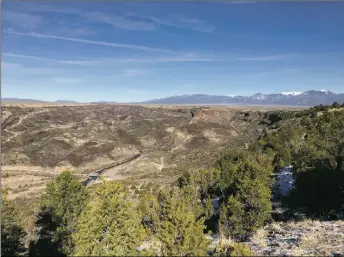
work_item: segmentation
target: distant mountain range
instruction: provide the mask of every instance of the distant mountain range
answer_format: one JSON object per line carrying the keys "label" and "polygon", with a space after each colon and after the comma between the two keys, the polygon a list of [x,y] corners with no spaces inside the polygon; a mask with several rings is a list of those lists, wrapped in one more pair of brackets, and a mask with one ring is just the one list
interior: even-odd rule
{"label": "distant mountain range", "polygon": [[[251,96],[221,95],[212,95],[198,94],[174,96],[133,103],[134,104],[201,104],[208,104],[217,105],[221,104],[228,105],[276,105],[299,106],[312,106],[321,104],[330,105],[337,100],[340,104],[344,103],[344,94],[337,94],[327,90],[317,91],[313,90],[302,92],[284,92],[276,94],[264,94],[258,93]],[[30,99],[2,98],[2,103],[23,103],[30,104],[49,103],[76,104],[79,102],[67,100],[59,100],[54,102],[50,102]],[[99,101],[97,102],[92,102],[92,104],[112,104],[117,102]]]}
{"label": "distant mountain range", "polygon": [[[31,99],[12,98],[1,98],[1,102],[5,104],[81,104],[81,102],[74,101],[70,100],[63,100],[51,101],[47,101]],[[88,104],[113,104],[117,102],[109,101],[99,101],[97,102],[91,102]]]}
{"label": "distant mountain range", "polygon": [[51,102],[50,101],[46,101],[31,99],[12,98],[1,98],[1,102],[4,103],[21,104],[36,104],[51,103],[68,104],[78,103],[78,102],[70,100],[59,100]]}
{"label": "distant mountain range", "polygon": [[340,103],[344,103],[344,94],[337,94],[327,90],[316,91],[311,89],[310,91],[300,92],[284,92],[276,94],[264,94],[258,93],[251,96],[221,95],[210,95],[200,94],[186,95],[174,96],[151,100],[143,102],[149,104],[217,104],[250,105],[277,105],[300,106],[312,106],[322,104],[329,105],[336,101]]}

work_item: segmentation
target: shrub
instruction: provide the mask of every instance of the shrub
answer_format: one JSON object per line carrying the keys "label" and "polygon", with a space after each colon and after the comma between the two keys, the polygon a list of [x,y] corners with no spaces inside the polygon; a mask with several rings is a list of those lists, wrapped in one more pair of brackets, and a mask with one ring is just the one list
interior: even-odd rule
{"label": "shrub", "polygon": [[253,256],[253,252],[252,251],[246,244],[240,243],[235,243],[231,244],[225,243],[220,243],[220,244],[215,250],[214,256],[219,257],[241,256]]}
{"label": "shrub", "polygon": [[144,231],[137,213],[130,203],[127,198],[127,193],[123,188],[122,184],[114,182],[109,182],[103,181],[102,185],[97,191],[95,198],[88,204],[78,220],[76,232],[72,235],[75,242],[75,250],[73,254],[77,256],[103,256],[107,255],[118,256],[131,256],[138,255],[138,247],[142,244],[144,237]]}
{"label": "shrub", "polygon": [[17,214],[18,210],[16,210],[12,204],[7,200],[7,191],[2,188],[1,196],[2,200],[1,213],[1,256],[21,256],[26,250],[24,240],[26,234],[21,226],[20,227],[17,221]]}
{"label": "shrub", "polygon": [[82,211],[85,205],[88,201],[88,193],[85,187],[78,181],[74,179],[71,172],[66,171],[63,172],[52,181],[47,184],[45,193],[42,197],[41,208],[36,221],[36,225],[39,229],[37,231],[37,240],[31,242],[30,249],[30,255],[34,256],[41,255],[45,255],[49,253],[54,254],[58,252],[70,256],[74,249],[74,242],[72,239],[72,235],[75,230],[75,226]]}
{"label": "shrub", "polygon": [[148,194],[141,199],[139,206],[142,217],[142,223],[151,236],[160,242],[162,255],[167,256],[205,256],[209,242],[205,237],[203,233],[205,228],[203,218],[197,218],[192,201],[194,197],[177,187],[174,187],[169,190],[160,190],[156,195]]}
{"label": "shrub", "polygon": [[237,184],[236,192],[228,198],[228,200],[221,207],[219,222],[220,233],[226,237],[230,237],[239,241],[247,239],[251,235],[267,221],[271,218],[271,213],[272,207],[270,199],[271,197],[271,193],[268,187],[264,186],[260,181],[246,178],[244,180]]}

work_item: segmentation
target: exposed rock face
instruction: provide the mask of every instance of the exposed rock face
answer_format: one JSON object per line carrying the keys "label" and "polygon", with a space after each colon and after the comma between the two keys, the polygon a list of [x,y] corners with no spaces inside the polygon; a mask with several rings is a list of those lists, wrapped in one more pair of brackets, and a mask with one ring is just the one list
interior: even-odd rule
{"label": "exposed rock face", "polygon": [[213,110],[201,109],[195,113],[193,117],[192,122],[200,121],[203,122],[212,123],[225,124],[229,122],[234,117],[235,113],[235,111],[221,111]]}

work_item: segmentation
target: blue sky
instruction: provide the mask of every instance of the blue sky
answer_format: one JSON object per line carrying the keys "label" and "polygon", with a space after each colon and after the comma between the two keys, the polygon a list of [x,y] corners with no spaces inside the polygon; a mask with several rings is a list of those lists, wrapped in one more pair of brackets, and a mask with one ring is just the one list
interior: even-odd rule
{"label": "blue sky", "polygon": [[145,100],[173,95],[192,94],[250,95],[256,93],[271,93],[326,89],[335,92],[344,92],[344,2],[173,2],[50,2],[2,1],[2,97],[30,98],[43,100],[112,101],[124,102]]}

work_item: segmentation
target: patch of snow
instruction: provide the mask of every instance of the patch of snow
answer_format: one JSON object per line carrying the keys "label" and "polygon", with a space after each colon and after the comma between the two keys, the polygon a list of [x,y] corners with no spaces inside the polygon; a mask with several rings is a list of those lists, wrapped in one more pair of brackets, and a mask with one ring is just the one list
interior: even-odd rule
{"label": "patch of snow", "polygon": [[253,99],[262,100],[266,99],[266,96],[260,93],[258,93],[252,96]]}
{"label": "patch of snow", "polygon": [[220,207],[220,201],[219,203],[220,199],[221,198],[217,197],[213,199],[213,206],[214,212],[216,215],[219,211]]}
{"label": "patch of snow", "polygon": [[321,90],[320,91],[326,94],[327,94],[331,91],[323,89]]}
{"label": "patch of snow", "polygon": [[220,242],[220,238],[218,234],[211,233],[213,234],[209,235],[206,235],[205,237],[210,240],[211,240],[211,242],[209,246],[208,245],[209,249],[215,249],[218,244],[219,246]]}
{"label": "patch of snow", "polygon": [[294,185],[295,180],[293,176],[292,170],[292,166],[286,166],[288,167],[281,168],[278,172],[276,176],[275,185],[275,187],[278,193],[284,196],[288,195],[289,193],[292,189]]}
{"label": "patch of snow", "polygon": [[280,94],[285,95],[293,95],[294,96],[302,94],[304,92],[283,92]]}

